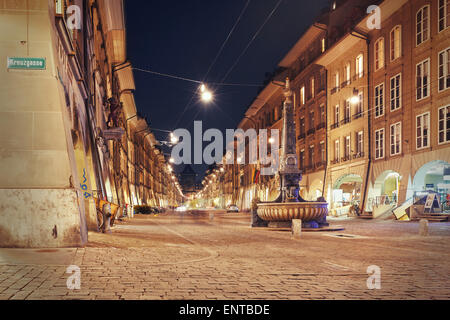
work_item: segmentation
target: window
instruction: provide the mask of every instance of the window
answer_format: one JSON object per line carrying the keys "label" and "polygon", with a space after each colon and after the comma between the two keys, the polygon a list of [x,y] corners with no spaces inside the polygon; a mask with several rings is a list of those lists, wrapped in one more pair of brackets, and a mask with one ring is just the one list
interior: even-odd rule
{"label": "window", "polygon": [[320,143],[320,148],[321,162],[324,163],[325,163],[326,159],[326,157],[325,142],[323,141],[321,142]]}
{"label": "window", "polygon": [[335,143],[335,157],[334,157],[336,162],[339,162],[340,152],[340,144],[339,140],[336,140]]}
{"label": "window", "polygon": [[312,129],[313,129],[315,125],[314,122],[315,124],[314,117],[314,111],[311,111],[309,114],[309,128]]}
{"label": "window", "polygon": [[320,120],[321,124],[324,124],[326,121],[325,106],[326,105],[322,104],[320,106]]}
{"label": "window", "polygon": [[390,111],[394,111],[400,108],[401,106],[401,74],[398,74],[390,79]]}
{"label": "window", "polygon": [[325,52],[326,48],[326,42],[325,38],[322,38],[321,41],[321,51],[322,53]]}
{"label": "window", "polygon": [[305,120],[306,119],[302,118],[300,120],[300,134],[302,134],[300,135],[305,134]]}
{"label": "window", "polygon": [[341,106],[337,105],[335,107],[335,117],[334,121],[335,119],[334,123],[337,124],[339,123],[340,119],[340,107]]}
{"label": "window", "polygon": [[315,80],[313,76],[310,80],[310,90],[311,98],[314,98],[315,94]]}
{"label": "window", "polygon": [[374,93],[375,99],[375,117],[379,117],[384,115],[384,83],[375,87],[375,95]]}
{"label": "window", "polygon": [[363,92],[359,92],[358,95],[358,103],[356,105],[355,113],[357,118],[362,117],[363,113],[363,107],[364,101]]}
{"label": "window", "polygon": [[381,38],[377,40],[375,44],[375,70],[378,70],[384,67],[384,38]]}
{"label": "window", "polygon": [[428,5],[423,7],[417,12],[416,19],[416,44],[417,46],[426,41],[429,39],[429,7]]}
{"label": "window", "polygon": [[424,148],[429,147],[429,128],[430,114],[429,112],[416,116],[416,149],[420,149]]}
{"label": "window", "polygon": [[346,136],[344,142],[345,142],[344,147],[344,156],[346,160],[348,160],[350,159],[351,149],[351,138],[350,136]]}
{"label": "window", "polygon": [[346,123],[350,121],[351,113],[351,104],[350,99],[348,99],[346,100],[345,111],[344,122]]}
{"label": "window", "polygon": [[380,130],[375,131],[375,159],[380,159],[384,158],[384,129],[380,129]]}
{"label": "window", "polygon": [[336,91],[338,91],[340,87],[339,78],[339,73],[338,71],[335,75],[335,85]]}
{"label": "window", "polygon": [[443,51],[438,54],[438,83],[439,91],[442,91],[447,89],[450,88],[450,48],[447,48],[447,49]]}
{"label": "window", "polygon": [[347,85],[350,84],[351,80],[351,68],[350,63],[347,63],[346,67],[345,65],[345,80]]}
{"label": "window", "polygon": [[391,143],[390,144],[391,148],[390,152],[391,156],[400,154],[401,152],[401,122],[399,122],[390,126],[390,139]]}
{"label": "window", "polygon": [[363,56],[361,53],[356,59],[356,74],[358,78],[362,78],[364,74],[363,60]]}
{"label": "window", "polygon": [[314,165],[314,147],[312,144],[309,148],[309,164],[312,168]]}
{"label": "window", "polygon": [[305,86],[301,87],[300,94],[301,101],[300,101],[302,106],[303,105],[305,104],[305,87],[303,87]]}
{"label": "window", "polygon": [[356,155],[360,157],[364,151],[364,136],[363,131],[361,131],[356,134]]}
{"label": "window", "polygon": [[438,129],[439,133],[438,134],[438,140],[439,144],[450,142],[450,105],[449,105],[439,109],[438,114],[438,122],[439,120]]}
{"label": "window", "polygon": [[300,169],[303,169],[304,168],[305,160],[305,150],[301,150],[300,153]]}
{"label": "window", "polygon": [[438,26],[439,32],[443,31],[444,30],[448,27],[450,26],[450,18],[449,20],[450,12],[450,0],[439,0],[438,6]]}
{"label": "window", "polygon": [[396,26],[391,30],[390,37],[390,57],[391,61],[395,60],[401,56],[401,26]]}
{"label": "window", "polygon": [[430,84],[430,80],[429,76],[430,72],[430,66],[429,59],[427,59],[417,64],[416,69],[416,77],[417,81],[416,88],[416,100],[420,100],[425,98],[429,96],[430,92],[430,87],[429,89]]}

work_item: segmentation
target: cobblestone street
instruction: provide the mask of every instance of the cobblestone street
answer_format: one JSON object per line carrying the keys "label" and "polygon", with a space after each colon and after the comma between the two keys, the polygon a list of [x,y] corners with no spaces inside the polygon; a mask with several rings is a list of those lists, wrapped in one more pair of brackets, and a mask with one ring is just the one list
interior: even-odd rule
{"label": "cobblestone street", "polygon": [[[216,214],[212,221],[207,215],[202,216],[169,214],[158,216],[139,216],[115,226],[112,235],[90,233],[90,243],[84,248],[50,250],[0,249],[0,299],[255,299],[450,299],[449,223],[430,224],[430,237],[418,237],[418,224],[388,221],[345,220],[331,222],[333,226],[339,225],[345,227],[345,232],[304,232],[301,239],[295,241],[288,230],[249,229],[250,216],[241,214]],[[70,264],[81,267],[81,290],[68,290],[66,269]],[[381,267],[381,290],[367,290],[367,268],[370,264]],[[340,234],[351,235],[356,237],[335,237]]]}

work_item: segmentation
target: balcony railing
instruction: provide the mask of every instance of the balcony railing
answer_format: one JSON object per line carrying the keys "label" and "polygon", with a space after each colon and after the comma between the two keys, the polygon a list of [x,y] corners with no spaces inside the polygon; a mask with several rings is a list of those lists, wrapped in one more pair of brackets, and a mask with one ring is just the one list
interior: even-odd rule
{"label": "balcony railing", "polygon": [[331,130],[338,128],[339,128],[340,124],[341,123],[337,122],[331,125]]}
{"label": "balcony railing", "polygon": [[335,87],[331,89],[331,94],[333,94],[337,92],[338,92],[339,88],[337,87]]}
{"label": "balcony railing", "polygon": [[363,112],[361,112],[363,111],[359,112],[354,115],[353,116],[353,120],[355,120],[363,117]]}
{"label": "balcony railing", "polygon": [[333,159],[331,162],[332,165],[340,163],[340,160],[338,159]]}
{"label": "balcony railing", "polygon": [[344,125],[351,122],[351,118],[349,116],[348,118],[344,118],[341,122],[342,125]]}
{"label": "balcony railing", "polygon": [[326,128],[326,124],[327,123],[323,122],[321,123],[317,126],[316,130],[320,130],[324,128]]}
{"label": "balcony railing", "polygon": [[345,162],[351,160],[351,156],[349,155],[345,155],[347,156],[342,157],[342,162]]}
{"label": "balcony railing", "polygon": [[355,159],[363,158],[365,156],[364,152],[359,152],[353,155],[354,160]]}
{"label": "balcony railing", "polygon": [[325,167],[326,163],[325,161],[321,161],[315,164],[316,169],[317,168],[320,168]]}

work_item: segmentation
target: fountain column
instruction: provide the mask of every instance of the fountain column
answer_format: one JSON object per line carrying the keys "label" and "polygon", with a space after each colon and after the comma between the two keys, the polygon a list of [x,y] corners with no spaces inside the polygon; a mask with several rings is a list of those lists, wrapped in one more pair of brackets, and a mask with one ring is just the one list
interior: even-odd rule
{"label": "fountain column", "polygon": [[296,149],[296,131],[294,117],[294,107],[292,101],[293,92],[290,87],[290,83],[289,79],[286,79],[286,86],[284,92],[285,99],[283,111],[283,122],[282,137],[279,173],[281,182],[281,202],[299,202],[299,184],[302,178],[301,172],[298,167],[298,159]]}

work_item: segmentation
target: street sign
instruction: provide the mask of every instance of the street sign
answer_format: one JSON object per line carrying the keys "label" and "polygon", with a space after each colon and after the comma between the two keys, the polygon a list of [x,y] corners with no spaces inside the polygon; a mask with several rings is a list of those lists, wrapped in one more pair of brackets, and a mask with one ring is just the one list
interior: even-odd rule
{"label": "street sign", "polygon": [[46,59],[44,58],[40,58],[18,57],[8,57],[7,60],[7,68],[10,69],[15,69],[36,70],[45,70],[46,68]]}

